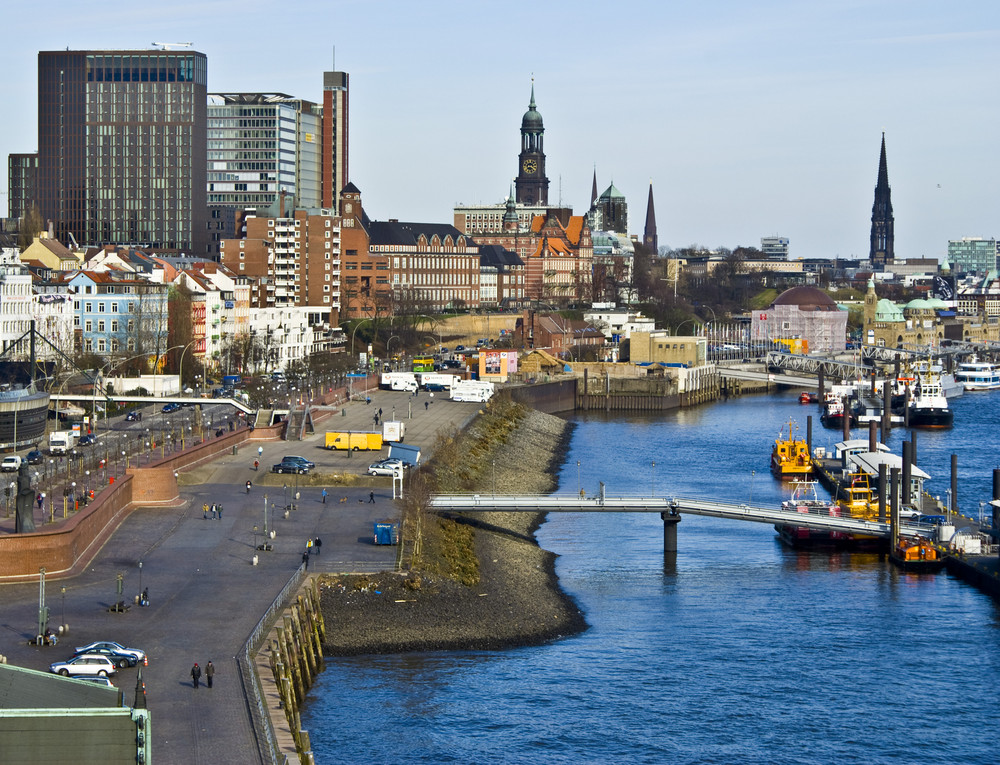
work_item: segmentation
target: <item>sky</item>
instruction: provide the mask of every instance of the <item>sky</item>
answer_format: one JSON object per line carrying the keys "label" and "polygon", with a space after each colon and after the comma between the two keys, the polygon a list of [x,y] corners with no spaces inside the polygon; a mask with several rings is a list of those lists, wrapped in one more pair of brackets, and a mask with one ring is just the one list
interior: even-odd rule
{"label": "sky", "polygon": [[[145,49],[153,42],[188,42],[208,56],[209,92],[278,92],[322,102],[322,73],[333,68],[350,73],[350,179],[361,191],[365,210],[375,219],[452,223],[454,205],[502,202],[516,173],[521,121],[533,83],[542,119],[551,202],[587,211],[595,168],[599,192],[614,183],[629,202],[630,232],[642,235],[649,184],[653,184],[660,247],[758,247],[762,236],[789,237],[791,257],[867,257],[881,135],[885,130],[897,258],[944,257],[949,239],[1000,236],[995,186],[1000,174],[996,137],[1000,116],[1000,4],[992,0],[765,0],[508,2],[248,0],[106,1],[42,0],[6,8],[0,59],[6,107],[0,126],[0,153],[31,152],[37,145],[37,51],[66,49]],[[6,173],[0,184],[0,214],[7,214]]]}

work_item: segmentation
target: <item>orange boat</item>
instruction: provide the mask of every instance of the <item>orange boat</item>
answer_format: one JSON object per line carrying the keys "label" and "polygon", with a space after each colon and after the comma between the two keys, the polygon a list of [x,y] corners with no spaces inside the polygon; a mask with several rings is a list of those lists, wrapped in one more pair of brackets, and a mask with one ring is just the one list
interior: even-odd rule
{"label": "orange boat", "polygon": [[897,545],[890,553],[890,559],[892,563],[907,572],[922,573],[935,573],[945,566],[945,561],[937,549],[925,539],[919,537],[915,539],[900,538]]}

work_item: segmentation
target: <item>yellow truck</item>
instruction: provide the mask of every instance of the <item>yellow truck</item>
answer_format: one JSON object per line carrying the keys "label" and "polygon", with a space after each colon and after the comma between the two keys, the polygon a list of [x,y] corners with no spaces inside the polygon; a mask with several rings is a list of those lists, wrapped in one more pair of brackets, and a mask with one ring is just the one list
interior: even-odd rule
{"label": "yellow truck", "polygon": [[381,433],[361,432],[326,432],[325,448],[329,449],[358,451],[363,450],[381,450],[383,446],[383,437]]}

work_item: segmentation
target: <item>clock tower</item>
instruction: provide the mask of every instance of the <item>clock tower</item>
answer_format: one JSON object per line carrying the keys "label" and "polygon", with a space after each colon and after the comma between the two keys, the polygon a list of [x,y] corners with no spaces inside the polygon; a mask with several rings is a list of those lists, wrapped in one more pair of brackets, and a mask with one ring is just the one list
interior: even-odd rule
{"label": "clock tower", "polygon": [[518,204],[531,205],[548,205],[548,191],[549,181],[545,174],[545,157],[543,149],[543,138],[544,130],[542,118],[536,108],[533,82],[528,112],[522,117],[521,132],[521,150],[519,155],[518,172],[516,179],[516,200]]}

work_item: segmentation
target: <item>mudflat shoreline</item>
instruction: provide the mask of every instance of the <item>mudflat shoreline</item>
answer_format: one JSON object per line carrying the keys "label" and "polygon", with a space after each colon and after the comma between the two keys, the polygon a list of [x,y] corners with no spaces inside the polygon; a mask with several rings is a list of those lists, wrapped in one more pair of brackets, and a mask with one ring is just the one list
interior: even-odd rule
{"label": "mudflat shoreline", "polygon": [[[326,626],[325,655],[333,656],[436,650],[488,650],[539,644],[587,629],[585,618],[574,601],[560,587],[555,571],[555,555],[538,547],[534,534],[544,517],[539,514],[513,513],[488,513],[474,520],[476,552],[480,562],[480,582],[469,587],[449,579],[388,573],[363,576],[326,577],[321,584],[321,604]],[[498,493],[547,493],[555,489],[554,475],[563,461],[572,425],[559,418],[530,409],[517,427],[515,436],[490,453]]]}

